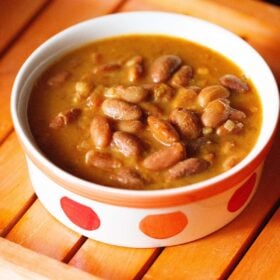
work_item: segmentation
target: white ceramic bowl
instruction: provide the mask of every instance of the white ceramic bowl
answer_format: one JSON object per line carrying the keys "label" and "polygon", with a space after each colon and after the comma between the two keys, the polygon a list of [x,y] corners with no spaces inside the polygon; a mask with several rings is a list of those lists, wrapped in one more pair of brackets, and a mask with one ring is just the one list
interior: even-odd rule
{"label": "white ceramic bowl", "polygon": [[[66,226],[83,235],[106,243],[131,247],[153,247],[174,245],[191,241],[207,235],[222,227],[234,219],[246,206],[255,192],[260,177],[263,162],[270,148],[277,121],[279,110],[279,100],[276,83],[270,70],[258,53],[240,38],[220,27],[192,17],[177,14],[154,12],[134,12],[106,16],[83,22],[65,30],[47,41],[30,56],[19,71],[13,87],[11,106],[13,120],[15,128],[25,152],[30,176],[34,188],[39,198],[48,211]],[[253,82],[260,95],[263,108],[263,122],[259,139],[250,154],[240,163],[228,171],[216,177],[189,186],[172,189],[147,191],[117,189],[94,184],[78,178],[58,168],[43,155],[32,137],[27,120],[27,105],[33,84],[40,75],[55,59],[71,50],[98,39],[125,34],[164,34],[187,39],[215,50],[234,61]]]}

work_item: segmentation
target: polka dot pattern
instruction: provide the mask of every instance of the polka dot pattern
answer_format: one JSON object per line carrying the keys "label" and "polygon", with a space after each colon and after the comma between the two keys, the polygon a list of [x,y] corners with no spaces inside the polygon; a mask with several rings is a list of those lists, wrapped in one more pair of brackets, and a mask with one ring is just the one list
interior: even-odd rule
{"label": "polka dot pattern", "polygon": [[96,230],[100,225],[100,220],[97,214],[89,207],[79,203],[67,197],[63,197],[60,201],[62,209],[69,219],[76,225],[83,229],[88,230]]}
{"label": "polka dot pattern", "polygon": [[149,215],[142,219],[140,223],[140,230],[146,235],[153,238],[158,239],[162,239],[171,237],[181,232],[187,226],[188,222],[188,220],[185,214],[179,211],[175,212],[164,214]]}
{"label": "polka dot pattern", "polygon": [[240,188],[235,191],[228,203],[227,208],[229,212],[234,212],[238,210],[243,206],[244,206],[249,197],[253,190],[256,183],[256,180],[257,176],[255,172]]}

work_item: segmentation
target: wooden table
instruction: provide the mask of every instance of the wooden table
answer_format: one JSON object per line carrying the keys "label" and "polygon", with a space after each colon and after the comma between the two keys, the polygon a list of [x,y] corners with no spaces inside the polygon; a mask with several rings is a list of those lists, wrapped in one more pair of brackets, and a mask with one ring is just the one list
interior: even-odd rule
{"label": "wooden table", "polygon": [[158,10],[171,11],[188,14],[214,22],[231,30],[246,40],[262,54],[271,67],[279,83],[280,81],[280,8],[260,1],[208,0],[60,0],[53,1],[40,0],[2,0],[0,6],[0,166],[0,279],[150,279],[254,279],[280,279],[280,212],[279,207],[280,183],[280,136],[277,132],[275,143],[266,161],[264,172],[257,194],[246,210],[233,222],[219,231],[203,239],[187,244],[168,248],[148,249],[133,249],[111,246],[90,240],[71,231],[58,222],[44,209],[34,193],[28,178],[24,156],[13,130],[9,109],[9,101],[12,84],[18,70],[30,53],[52,35],[71,25],[84,20],[105,14],[136,10]]}

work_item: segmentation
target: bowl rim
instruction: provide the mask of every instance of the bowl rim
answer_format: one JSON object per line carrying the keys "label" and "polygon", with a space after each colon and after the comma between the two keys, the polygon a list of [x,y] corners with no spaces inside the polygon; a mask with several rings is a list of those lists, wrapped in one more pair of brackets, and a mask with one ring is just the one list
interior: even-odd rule
{"label": "bowl rim", "polygon": [[[271,147],[279,116],[279,98],[275,100],[276,104],[274,104],[278,109],[278,115],[274,117],[275,121],[271,131],[267,132],[267,140],[266,145],[260,148],[258,152],[255,151],[255,145],[249,154],[238,164],[231,169],[211,178],[189,185],[174,188],[151,190],[136,190],[116,188],[106,186],[87,181],[75,176],[60,168],[53,163],[33,144],[23,127],[22,127],[18,112],[18,101],[19,95],[24,84],[23,77],[28,65],[46,49],[53,44],[67,36],[75,30],[94,23],[101,21],[105,22],[109,19],[121,20],[121,18],[129,16],[160,16],[180,18],[199,23],[219,30],[234,40],[239,40],[238,44],[242,44],[247,48],[262,61],[276,94],[278,92],[277,85],[272,73],[263,58],[247,43],[231,32],[213,23],[190,16],[175,13],[146,11],[141,12],[129,12],[107,15],[84,21],[69,27],[53,36],[38,47],[28,58],[22,66],[18,73],[13,86],[11,100],[11,109],[14,126],[24,149],[29,158],[40,166],[47,175],[64,187],[83,196],[100,201],[104,202],[104,196],[113,196],[107,202],[113,204],[142,207],[141,205],[153,207],[176,205],[182,204],[192,199],[190,197],[197,196],[197,192],[206,193],[202,197],[212,195],[218,192],[224,191],[231,186],[238,183],[252,172],[261,163]],[[227,183],[221,188],[221,182]],[[216,186],[216,191],[212,190],[208,190]],[[141,201],[145,201],[146,199],[147,203],[142,204]],[[169,33],[166,33],[167,36],[173,36]],[[81,46],[76,43],[76,47]],[[141,199],[137,204],[137,199]],[[126,198],[130,201],[125,202]],[[92,42],[96,39],[92,38]]]}

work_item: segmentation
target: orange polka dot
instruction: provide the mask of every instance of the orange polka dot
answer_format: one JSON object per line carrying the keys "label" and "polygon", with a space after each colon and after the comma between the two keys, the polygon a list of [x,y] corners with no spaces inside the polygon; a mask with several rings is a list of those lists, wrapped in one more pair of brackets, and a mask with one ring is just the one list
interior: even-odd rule
{"label": "orange polka dot", "polygon": [[176,212],[165,214],[161,214],[149,215],[142,219],[140,223],[140,228],[143,233],[153,238],[160,239],[168,238],[173,236],[181,232],[186,226],[188,222],[188,220],[186,216],[181,212],[178,211]]}
{"label": "orange polka dot", "polygon": [[235,191],[230,200],[227,207],[228,211],[233,212],[237,211],[239,209],[245,204],[249,197],[255,185],[257,176],[256,177],[256,173],[254,173],[240,188]]}

